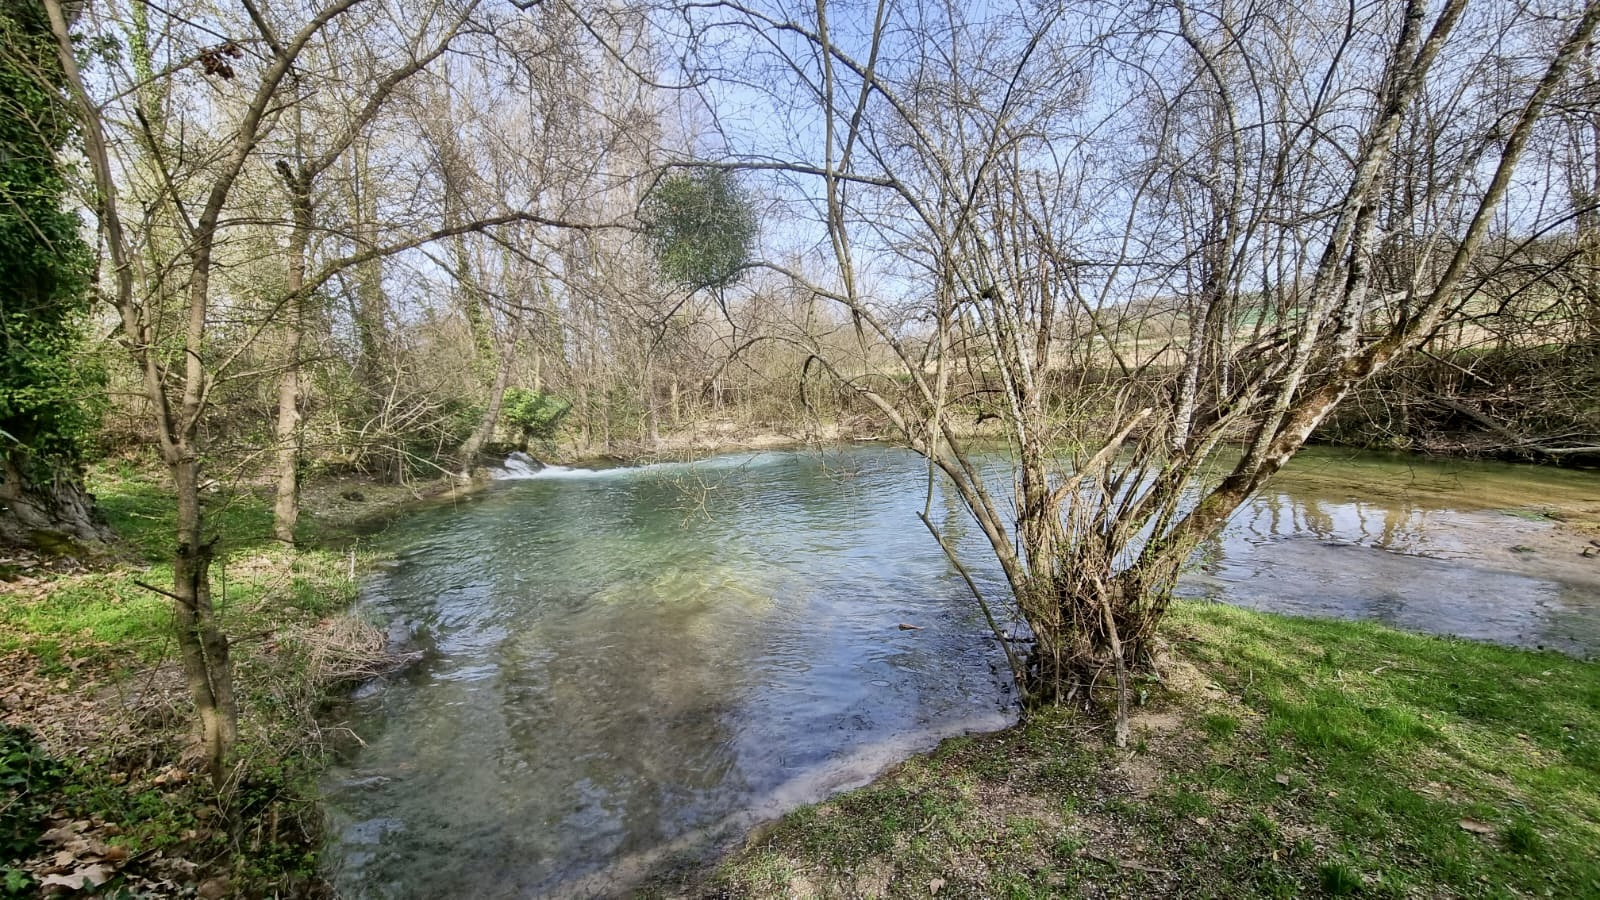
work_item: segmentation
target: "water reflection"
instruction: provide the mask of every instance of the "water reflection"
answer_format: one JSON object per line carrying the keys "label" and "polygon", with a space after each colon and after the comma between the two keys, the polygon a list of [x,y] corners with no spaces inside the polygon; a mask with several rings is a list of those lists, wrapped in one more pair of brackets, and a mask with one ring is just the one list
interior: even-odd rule
{"label": "water reflection", "polygon": [[1538,514],[1541,506],[1577,507],[1600,502],[1600,478],[1592,474],[1487,463],[1429,462],[1407,457],[1311,450],[1236,515],[1222,535],[1198,553],[1197,569],[1184,577],[1178,593],[1272,611],[1376,620],[1406,629],[1450,634],[1529,647],[1550,647],[1585,657],[1600,652],[1600,566],[1580,557],[1581,539],[1559,532],[1555,522]]}
{"label": "water reflection", "polygon": [[[961,730],[999,728],[1012,716],[1003,663],[956,573],[918,520],[926,469],[908,453],[860,447],[822,454],[751,454],[596,474],[559,471],[497,485],[461,504],[410,516],[383,538],[401,554],[367,581],[363,596],[375,615],[426,650],[426,661],[398,683],[358,701],[351,725],[368,744],[328,782],[337,885],[352,898],[616,894],[673,853],[703,853],[757,820],[864,780],[904,754]],[[1551,522],[1493,511],[1600,495],[1600,478],[1506,467],[1433,467],[1392,458],[1311,453],[1298,461],[1201,553],[1180,592],[1263,609],[1377,619],[1404,627],[1586,652],[1600,648],[1600,570],[1560,560]],[[961,547],[987,589],[1000,587],[977,533],[950,497],[937,496],[931,508],[945,538]]]}
{"label": "water reflection", "polygon": [[867,778],[889,762],[950,733],[1003,726],[1012,715],[1003,668],[947,561],[920,527],[913,459],[877,450],[820,456],[765,455],[592,478],[556,477],[497,486],[462,510],[435,510],[408,521],[390,538],[410,550],[367,584],[365,594],[378,616],[401,619],[430,649],[428,661],[401,684],[360,702],[355,727],[369,745],[333,777],[329,803],[337,828],[338,884],[347,896],[510,896],[615,892],[643,871],[663,847],[691,854],[734,834],[750,822]]}

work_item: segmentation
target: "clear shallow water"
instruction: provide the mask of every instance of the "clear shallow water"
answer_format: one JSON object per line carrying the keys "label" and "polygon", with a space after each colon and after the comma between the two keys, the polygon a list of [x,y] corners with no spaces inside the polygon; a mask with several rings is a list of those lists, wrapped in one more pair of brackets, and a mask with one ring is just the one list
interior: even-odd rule
{"label": "clear shallow water", "polygon": [[1525,647],[1552,648],[1583,657],[1600,655],[1600,558],[1583,558],[1587,537],[1547,516],[1600,519],[1600,474],[1504,464],[1422,460],[1406,456],[1312,449],[1300,454],[1270,487],[1236,515],[1220,538],[1201,550],[1195,568],[1180,581],[1179,593],[1267,611],[1376,620],[1404,629],[1455,635]]}
{"label": "clear shallow water", "polygon": [[[909,453],[856,446],[826,453],[763,453],[629,469],[524,471],[454,505],[425,510],[400,522],[380,539],[397,556],[364,586],[364,600],[400,641],[425,650],[425,661],[404,677],[354,702],[351,725],[366,743],[327,783],[336,883],[350,897],[604,896],[624,891],[655,866],[716,848],[759,820],[866,780],[889,764],[950,734],[1003,727],[1014,716],[1002,659],[956,574],[918,520],[926,469]],[[1495,511],[1543,504],[1600,509],[1600,477],[1512,467],[1421,463],[1399,458],[1313,452],[1301,458],[1202,555],[1180,592],[1264,609],[1379,619],[1406,627],[1591,653],[1600,648],[1600,560],[1583,560],[1551,521]],[[972,560],[983,560],[980,538],[948,501],[936,497],[933,516]]]}
{"label": "clear shallow water", "polygon": [[582,475],[558,471],[496,484],[455,507],[426,510],[400,523],[383,541],[403,551],[365,584],[365,600],[404,639],[420,643],[427,660],[404,679],[355,704],[353,728],[368,743],[327,784],[340,889],[351,897],[602,895],[618,891],[673,853],[699,853],[766,817],[863,781],[890,763],[953,733],[1001,728],[1014,718],[1003,662],[958,578],[915,516],[922,498],[912,457],[870,449],[813,454],[761,454]]}

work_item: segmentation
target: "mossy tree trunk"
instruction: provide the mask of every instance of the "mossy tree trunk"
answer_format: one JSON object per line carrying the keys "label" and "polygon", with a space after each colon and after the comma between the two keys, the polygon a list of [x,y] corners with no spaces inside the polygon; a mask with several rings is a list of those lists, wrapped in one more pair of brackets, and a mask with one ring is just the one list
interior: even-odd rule
{"label": "mossy tree trunk", "polygon": [[0,542],[32,548],[56,554],[92,553],[115,538],[95,508],[92,496],[85,490],[79,472],[57,471],[50,478],[42,480],[30,479],[25,474],[30,467],[26,456],[18,452],[6,453],[0,473]]}

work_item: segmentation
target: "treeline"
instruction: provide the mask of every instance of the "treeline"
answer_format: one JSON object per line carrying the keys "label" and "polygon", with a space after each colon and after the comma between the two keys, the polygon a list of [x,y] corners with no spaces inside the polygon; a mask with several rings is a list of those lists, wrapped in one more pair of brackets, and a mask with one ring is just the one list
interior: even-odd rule
{"label": "treeline", "polygon": [[1573,179],[1573,195],[1580,214],[1576,233],[1563,238],[1523,242],[1504,250],[1508,263],[1498,278],[1486,279],[1463,305],[1463,313],[1414,354],[1365,383],[1318,431],[1318,440],[1367,448],[1396,449],[1435,454],[1584,466],[1600,466],[1600,251],[1600,232],[1584,182]]}
{"label": "treeline", "polygon": [[[485,446],[560,441],[573,453],[651,450],[669,434],[713,419],[737,428],[795,420],[792,378],[803,358],[770,340],[763,327],[809,318],[814,329],[835,326],[825,310],[791,292],[734,288],[754,259],[763,201],[731,170],[693,165],[703,141],[680,98],[651,84],[666,63],[652,47],[647,7],[420,0],[369,11],[354,3],[288,5],[263,12],[200,4],[157,10],[141,2],[75,5],[21,3],[6,21],[29,39],[7,42],[8,103],[30,105],[8,118],[7,158],[34,205],[11,216],[11,260],[41,266],[12,285],[36,284],[49,309],[8,297],[7,491],[44,497],[14,540],[46,527],[94,536],[83,506],[66,502],[83,455],[153,448],[187,481],[275,477],[280,540],[293,542],[299,481],[309,472],[353,473],[391,481],[470,471]],[[72,206],[101,224],[97,275]],[[83,148],[88,165],[55,164]]]}
{"label": "treeline", "polygon": [[707,164],[706,105],[681,83],[644,4],[423,0],[217,4],[19,0],[0,9],[3,111],[4,396],[0,403],[4,464],[0,538],[15,545],[109,540],[80,485],[84,465],[96,456],[128,453],[159,458],[177,509],[171,590],[178,640],[212,777],[220,780],[238,728],[229,650],[211,599],[209,570],[223,536],[209,520],[206,497],[213,486],[271,483],[276,539],[295,544],[303,482],[324,472],[394,481],[467,474],[497,442],[584,454],[655,449],[676,433],[713,423],[719,433],[837,412],[838,392],[801,397],[794,387],[806,361],[795,334],[826,342],[847,323],[809,294],[749,279],[769,201],[731,167]]}
{"label": "treeline", "polygon": [[[94,445],[153,449],[168,472],[177,513],[172,597],[179,644],[212,777],[221,781],[238,726],[227,639],[217,621],[208,575],[220,535],[208,525],[203,496],[208,483],[266,474],[275,482],[275,535],[294,543],[302,481],[308,470],[326,466],[391,479],[469,469],[506,414],[523,437],[545,437],[565,417],[586,447],[637,439],[716,405],[725,376],[716,366],[736,332],[721,287],[661,278],[638,210],[656,184],[688,184],[666,211],[707,194],[705,180],[674,174],[664,163],[693,158],[694,133],[666,134],[674,109],[649,86],[657,66],[643,9],[456,0],[152,6],[141,1],[82,5],[46,0],[5,6],[6,170],[6,537],[24,541],[63,531],[91,540],[98,530],[75,482],[86,453]],[[73,206],[96,224],[93,252],[82,242]],[[719,201],[739,208],[747,199],[732,182]],[[747,256],[755,233],[746,227],[735,249]],[[658,407],[656,382],[679,402]],[[699,297],[701,287],[718,287],[717,305]],[[106,406],[105,429],[96,435],[93,414]]]}

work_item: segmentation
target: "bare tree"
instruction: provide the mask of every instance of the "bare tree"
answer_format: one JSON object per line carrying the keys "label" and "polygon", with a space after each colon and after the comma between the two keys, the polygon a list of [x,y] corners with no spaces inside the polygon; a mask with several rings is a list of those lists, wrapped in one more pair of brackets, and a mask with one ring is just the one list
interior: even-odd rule
{"label": "bare tree", "polygon": [[[346,87],[336,99],[337,108],[311,111],[299,97],[293,98],[288,152],[274,160],[290,210],[287,268],[280,319],[283,363],[279,378],[276,431],[277,482],[274,509],[274,534],[279,541],[292,546],[299,513],[299,472],[302,449],[302,398],[300,353],[306,325],[306,279],[312,239],[320,223],[316,208],[318,180],[341,160],[390,101],[396,89],[443,55],[479,6],[476,0],[461,3],[429,5],[410,10],[406,21],[373,26],[363,22],[346,34],[321,34],[315,43],[320,66]],[[378,71],[340,71],[355,54],[350,50],[368,33],[388,34],[390,24],[406,29],[390,39],[399,47],[398,63]],[[274,26],[262,15],[255,23],[270,44],[281,43]],[[304,92],[308,87],[298,75],[291,78],[291,89]]]}
{"label": "bare tree", "polygon": [[[306,302],[341,273],[460,234],[521,222],[562,225],[533,207],[481,209],[461,221],[432,227],[427,213],[309,265],[310,231],[318,227],[312,190],[399,85],[440,55],[478,1],[423,5],[419,32],[335,129],[320,150],[313,151],[299,107],[316,89],[313,76],[339,81],[347,71],[311,65],[309,48],[349,22],[358,0],[337,0],[308,9],[275,8],[273,19],[247,1],[242,21],[210,19],[175,9],[162,10],[174,23],[167,70],[155,70],[148,55],[137,57],[131,86],[114,71],[92,83],[106,98],[99,101],[81,72],[60,0],[45,2],[82,131],[92,182],[87,204],[96,215],[109,268],[108,301],[118,314],[119,337],[140,377],[161,456],[173,479],[177,517],[173,588],[150,587],[172,598],[183,665],[199,718],[202,753],[214,782],[224,783],[238,724],[228,645],[211,598],[209,574],[217,539],[206,532],[201,499],[205,415],[218,386],[255,375],[240,368],[263,334],[280,327],[288,342],[279,399],[297,400],[300,331]],[[278,250],[262,233],[281,225],[262,196],[246,189],[269,184],[273,167],[289,194],[287,286],[251,314],[247,302],[260,288],[234,279],[259,274]],[[185,114],[204,121],[151,122],[154,96],[166,98],[181,88]],[[285,155],[269,144],[275,131],[288,131],[293,152]],[[132,195],[145,214],[134,221],[123,215],[123,201]],[[280,519],[280,535],[292,536],[292,519]],[[230,314],[221,335],[214,333],[221,312]],[[292,408],[285,443],[294,448]]]}
{"label": "bare tree", "polygon": [[[296,60],[314,36],[353,5],[355,0],[337,0],[300,24],[283,39],[267,37],[265,53],[252,59],[246,77],[251,87],[238,91],[239,104],[212,152],[215,162],[203,176],[207,185],[202,202],[191,208],[186,197],[167,197],[180,212],[188,240],[184,277],[187,286],[181,349],[175,362],[157,339],[158,300],[143,292],[128,232],[118,206],[119,184],[103,108],[92,99],[80,72],[60,0],[45,0],[65,72],[83,120],[85,146],[95,186],[94,206],[110,262],[114,293],[111,299],[121,319],[121,337],[143,378],[145,392],[154,412],[162,457],[173,477],[178,515],[173,589],[168,594],[173,598],[179,646],[190,690],[200,722],[202,749],[214,782],[222,785],[227,773],[228,756],[237,735],[237,703],[233,691],[228,642],[219,625],[210,592],[209,572],[214,544],[205,539],[201,512],[199,425],[213,381],[204,365],[213,348],[207,342],[214,257],[229,196],[269,125],[270,113]],[[231,61],[236,51],[227,45],[199,48],[196,57],[231,81],[238,76]]]}
{"label": "bare tree", "polygon": [[[1512,179],[1551,97],[1590,44],[1600,7],[1469,9],[1464,1],[1373,5],[1167,2],[1131,8],[1091,2],[974,10],[939,4],[773,8],[730,2],[701,7],[700,33],[748,33],[746,65],[729,77],[764,86],[775,109],[790,114],[787,144],[730,130],[731,165],[813,178],[819,232],[835,269],[826,281],[770,266],[849,312],[865,359],[874,344],[892,351],[894,371],[853,369],[815,345],[814,362],[874,406],[900,440],[924,456],[951,489],[980,526],[1007,585],[1004,604],[968,579],[997,633],[1007,609],[1028,624],[1028,652],[1000,633],[1016,676],[1035,703],[1081,696],[1109,669],[1119,684],[1119,738],[1125,739],[1128,671],[1152,663],[1153,638],[1184,560],[1297,452],[1322,420],[1356,386],[1466,314],[1498,259],[1484,250],[1496,229],[1537,230],[1564,213],[1517,192]],[[1010,447],[1012,485],[1003,488],[966,444],[965,416],[997,421]],[[1555,46],[1537,40],[1548,14],[1563,23]]]}

